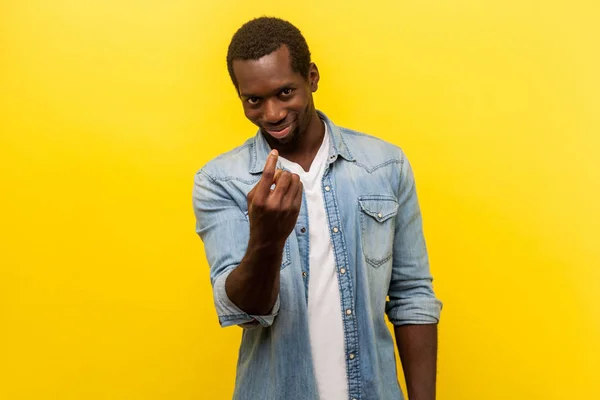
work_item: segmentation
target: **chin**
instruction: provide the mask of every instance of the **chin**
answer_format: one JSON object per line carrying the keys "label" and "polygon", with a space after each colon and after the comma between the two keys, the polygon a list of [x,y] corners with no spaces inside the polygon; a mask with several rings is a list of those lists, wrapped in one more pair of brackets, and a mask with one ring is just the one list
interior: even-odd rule
{"label": "chin", "polygon": [[298,127],[295,127],[287,136],[277,141],[283,145],[290,146],[288,145],[293,145],[298,140],[300,136]]}

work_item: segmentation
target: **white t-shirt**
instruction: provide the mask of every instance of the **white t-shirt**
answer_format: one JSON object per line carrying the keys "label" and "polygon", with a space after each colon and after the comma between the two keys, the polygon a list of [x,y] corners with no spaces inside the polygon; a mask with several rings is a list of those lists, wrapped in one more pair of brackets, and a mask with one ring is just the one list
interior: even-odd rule
{"label": "white t-shirt", "polygon": [[324,202],[322,180],[327,161],[330,146],[329,133],[325,123],[325,135],[319,150],[312,163],[309,171],[305,172],[301,166],[283,158],[279,158],[283,167],[300,176],[306,198],[309,224],[309,275],[308,318],[311,349],[320,400],[348,400],[348,384],[346,370],[344,336],[340,296],[333,249]]}

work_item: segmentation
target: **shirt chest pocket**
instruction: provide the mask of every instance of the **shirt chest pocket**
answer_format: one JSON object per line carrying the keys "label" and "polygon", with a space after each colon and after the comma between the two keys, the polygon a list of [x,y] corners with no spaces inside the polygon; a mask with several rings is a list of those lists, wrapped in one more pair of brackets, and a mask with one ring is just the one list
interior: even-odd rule
{"label": "shirt chest pocket", "polygon": [[362,249],[367,262],[376,268],[384,264],[391,259],[393,252],[393,246],[395,227],[395,216],[397,215],[399,206],[395,197],[391,196],[375,195],[371,196],[363,196],[359,197]]}

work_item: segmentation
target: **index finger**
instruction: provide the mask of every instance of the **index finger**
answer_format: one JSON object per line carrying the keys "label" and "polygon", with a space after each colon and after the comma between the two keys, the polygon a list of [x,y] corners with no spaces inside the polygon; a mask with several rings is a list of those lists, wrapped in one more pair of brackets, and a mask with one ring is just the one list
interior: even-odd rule
{"label": "index finger", "polygon": [[260,182],[260,191],[264,193],[268,193],[269,192],[274,180],[275,171],[278,158],[278,154],[277,150],[272,150],[267,159],[265,165]]}

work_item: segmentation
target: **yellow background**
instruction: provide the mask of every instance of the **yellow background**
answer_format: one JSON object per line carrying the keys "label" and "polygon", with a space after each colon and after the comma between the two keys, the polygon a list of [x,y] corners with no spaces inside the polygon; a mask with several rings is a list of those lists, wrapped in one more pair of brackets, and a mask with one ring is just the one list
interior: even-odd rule
{"label": "yellow background", "polygon": [[218,328],[201,241],[194,232],[191,193],[194,172],[208,160],[240,143],[256,131],[245,119],[226,71],[225,54],[230,35],[247,19],[265,14],[287,18],[303,30],[323,77],[315,104],[340,125],[371,133],[402,146],[414,164],[437,293],[445,305],[440,326],[439,399],[599,399],[600,338],[599,165],[600,103],[600,4],[596,1],[304,1],[155,1],[5,0],[0,3],[0,161],[1,172],[0,301],[0,399],[85,399],[231,399],[240,328]]}

